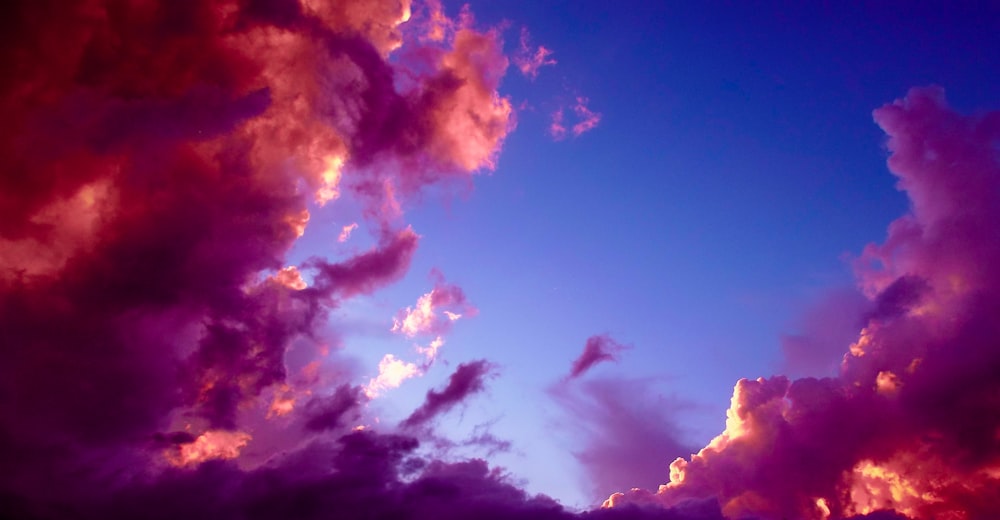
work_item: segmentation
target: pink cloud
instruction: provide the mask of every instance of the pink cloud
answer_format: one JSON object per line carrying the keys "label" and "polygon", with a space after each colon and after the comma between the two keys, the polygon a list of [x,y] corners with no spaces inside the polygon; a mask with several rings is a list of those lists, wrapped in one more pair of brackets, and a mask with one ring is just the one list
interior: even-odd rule
{"label": "pink cloud", "polygon": [[343,226],[340,233],[337,238],[338,242],[343,243],[347,241],[350,237],[353,231],[358,228],[358,224],[354,221],[353,223]]}
{"label": "pink cloud", "polygon": [[573,110],[578,118],[578,122],[572,126],[572,133],[577,137],[586,132],[596,127],[601,120],[601,114],[591,111],[588,107],[589,100],[584,97],[577,97]]}
{"label": "pink cloud", "polygon": [[549,129],[549,134],[556,140],[560,140],[564,138],[567,130],[563,123],[564,123],[564,109],[559,107],[551,116],[551,121]]}
{"label": "pink cloud", "polygon": [[551,114],[550,124],[548,130],[550,135],[556,140],[562,140],[566,135],[568,130],[574,137],[578,137],[584,133],[596,128],[601,121],[602,115],[589,109],[589,99],[579,96],[575,99],[575,103],[568,108],[572,111],[575,121],[567,130],[566,113],[567,107],[561,106]]}
{"label": "pink cloud", "polygon": [[530,36],[527,28],[522,28],[520,36],[520,46],[514,58],[514,62],[523,75],[533,80],[538,76],[539,69],[545,66],[555,65],[557,61],[551,58],[552,51],[543,46],[540,46],[532,52],[530,42]]}

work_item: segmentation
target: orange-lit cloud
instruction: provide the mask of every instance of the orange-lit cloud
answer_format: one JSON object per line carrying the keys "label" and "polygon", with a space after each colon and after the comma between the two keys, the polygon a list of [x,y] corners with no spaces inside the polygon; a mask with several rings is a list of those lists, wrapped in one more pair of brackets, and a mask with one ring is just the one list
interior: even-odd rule
{"label": "orange-lit cloud", "polygon": [[170,463],[176,466],[190,466],[199,464],[208,460],[217,459],[233,459],[239,456],[241,451],[250,441],[252,437],[248,433],[237,431],[209,430],[196,437],[192,442],[178,445],[167,450],[164,455]]}
{"label": "orange-lit cloud", "polygon": [[307,285],[298,269],[294,266],[290,266],[283,268],[272,277],[276,282],[291,289],[298,290],[306,289]]}

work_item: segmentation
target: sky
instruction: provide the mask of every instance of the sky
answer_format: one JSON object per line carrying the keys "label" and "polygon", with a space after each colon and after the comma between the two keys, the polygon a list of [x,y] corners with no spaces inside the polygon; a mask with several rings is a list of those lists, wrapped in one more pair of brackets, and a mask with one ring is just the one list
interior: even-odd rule
{"label": "sky", "polygon": [[991,269],[1000,255],[1000,8],[990,2],[829,5],[813,3],[518,1],[458,3],[429,0],[76,0],[7,2],[2,9],[0,102],[8,122],[0,132],[0,455],[0,516],[15,518],[306,518],[761,519],[988,519],[1000,514],[1000,328],[1000,277]]}

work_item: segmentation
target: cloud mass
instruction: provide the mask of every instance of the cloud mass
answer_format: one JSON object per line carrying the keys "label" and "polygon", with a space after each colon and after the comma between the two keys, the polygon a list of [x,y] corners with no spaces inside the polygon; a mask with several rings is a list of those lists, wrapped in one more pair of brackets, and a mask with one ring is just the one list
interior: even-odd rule
{"label": "cloud mass", "polygon": [[[400,0],[11,0],[1,8],[0,87],[0,308],[0,517],[35,519],[420,519],[661,520],[900,518],[988,519],[1000,509],[1000,349],[1000,277],[995,268],[1000,260],[1000,113],[965,115],[950,109],[941,88],[920,88],[875,111],[875,122],[888,134],[889,167],[912,202],[911,211],[891,224],[885,242],[867,246],[852,262],[864,297],[861,332],[846,349],[836,377],[743,379],[736,382],[723,433],[688,458],[672,413],[684,403],[636,399],[648,386],[631,380],[590,380],[595,364],[614,360],[625,348],[606,335],[590,337],[555,398],[586,427],[588,443],[576,453],[599,492],[626,485],[600,508],[574,512],[545,495],[531,494],[502,469],[483,460],[430,454],[424,444],[438,419],[483,391],[502,368],[483,358],[462,363],[398,424],[379,424],[370,402],[429,368],[456,320],[477,313],[461,288],[437,275],[430,291],[384,311],[381,334],[416,342],[423,365],[384,353],[375,376],[366,379],[340,349],[348,326],[330,314],[401,280],[420,259],[421,235],[406,220],[406,209],[430,191],[468,185],[474,175],[494,170],[516,119],[513,102],[498,89],[511,63],[531,79],[553,62],[550,49],[530,47],[526,30],[512,61],[504,52],[502,27],[480,28],[467,7],[451,18],[439,2]],[[357,211],[319,241],[367,244],[340,255],[294,257],[300,238],[324,231],[314,214],[352,206]],[[552,114],[552,137],[581,136],[602,121],[583,96]],[[505,443],[479,431],[481,443]]]}

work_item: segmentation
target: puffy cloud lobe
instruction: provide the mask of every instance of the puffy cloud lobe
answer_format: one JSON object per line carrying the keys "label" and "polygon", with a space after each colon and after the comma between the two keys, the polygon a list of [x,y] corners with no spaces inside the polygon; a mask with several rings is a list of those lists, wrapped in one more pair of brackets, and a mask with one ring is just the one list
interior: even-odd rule
{"label": "puffy cloud lobe", "polygon": [[244,432],[236,432],[209,430],[188,442],[177,443],[176,449],[167,450],[166,457],[171,463],[178,466],[183,466],[200,463],[212,459],[232,459],[238,457],[242,449],[251,440],[251,436]]}
{"label": "puffy cloud lobe", "polygon": [[378,375],[369,381],[365,388],[365,393],[370,399],[378,396],[387,390],[399,387],[406,380],[423,374],[424,370],[416,364],[397,359],[393,354],[386,354],[379,363],[378,368]]}
{"label": "puffy cloud lobe", "polygon": [[718,499],[726,516],[755,515],[765,518],[991,518],[1000,508],[1000,449],[995,397],[1000,389],[1000,332],[994,316],[1000,305],[1000,277],[993,267],[1000,258],[1000,161],[995,150],[1000,134],[1000,112],[969,116],[958,114],[947,106],[941,88],[912,89],[906,97],[875,111],[875,121],[888,133],[889,168],[912,200],[912,212],[891,223],[885,243],[867,246],[854,264],[861,287],[873,300],[860,336],[844,357],[840,377],[791,381],[783,377],[741,381],[736,385],[724,432],[692,457],[671,463],[670,480],[655,492],[636,491],[611,497],[606,505],[615,506],[630,502],[672,504],[695,497]]}
{"label": "puffy cloud lobe", "polygon": [[570,373],[571,378],[579,377],[593,366],[604,361],[613,361],[617,360],[617,354],[627,348],[627,347],[618,343],[607,334],[591,336],[587,339],[583,351],[578,358],[573,361]]}
{"label": "puffy cloud lobe", "polygon": [[467,302],[465,295],[461,288],[456,285],[446,283],[442,275],[435,270],[432,275],[435,279],[435,285],[431,291],[418,298],[416,305],[400,311],[394,319],[392,331],[411,337],[423,334],[431,334],[438,335],[447,333],[454,322],[464,316],[475,315],[477,309]]}
{"label": "puffy cloud lobe", "polygon": [[424,403],[402,422],[401,426],[405,428],[411,428],[423,425],[454,407],[470,395],[483,391],[485,387],[485,379],[489,376],[493,366],[485,360],[479,360],[471,362],[460,364],[450,377],[448,383],[442,390],[438,391],[432,389],[427,392]]}

